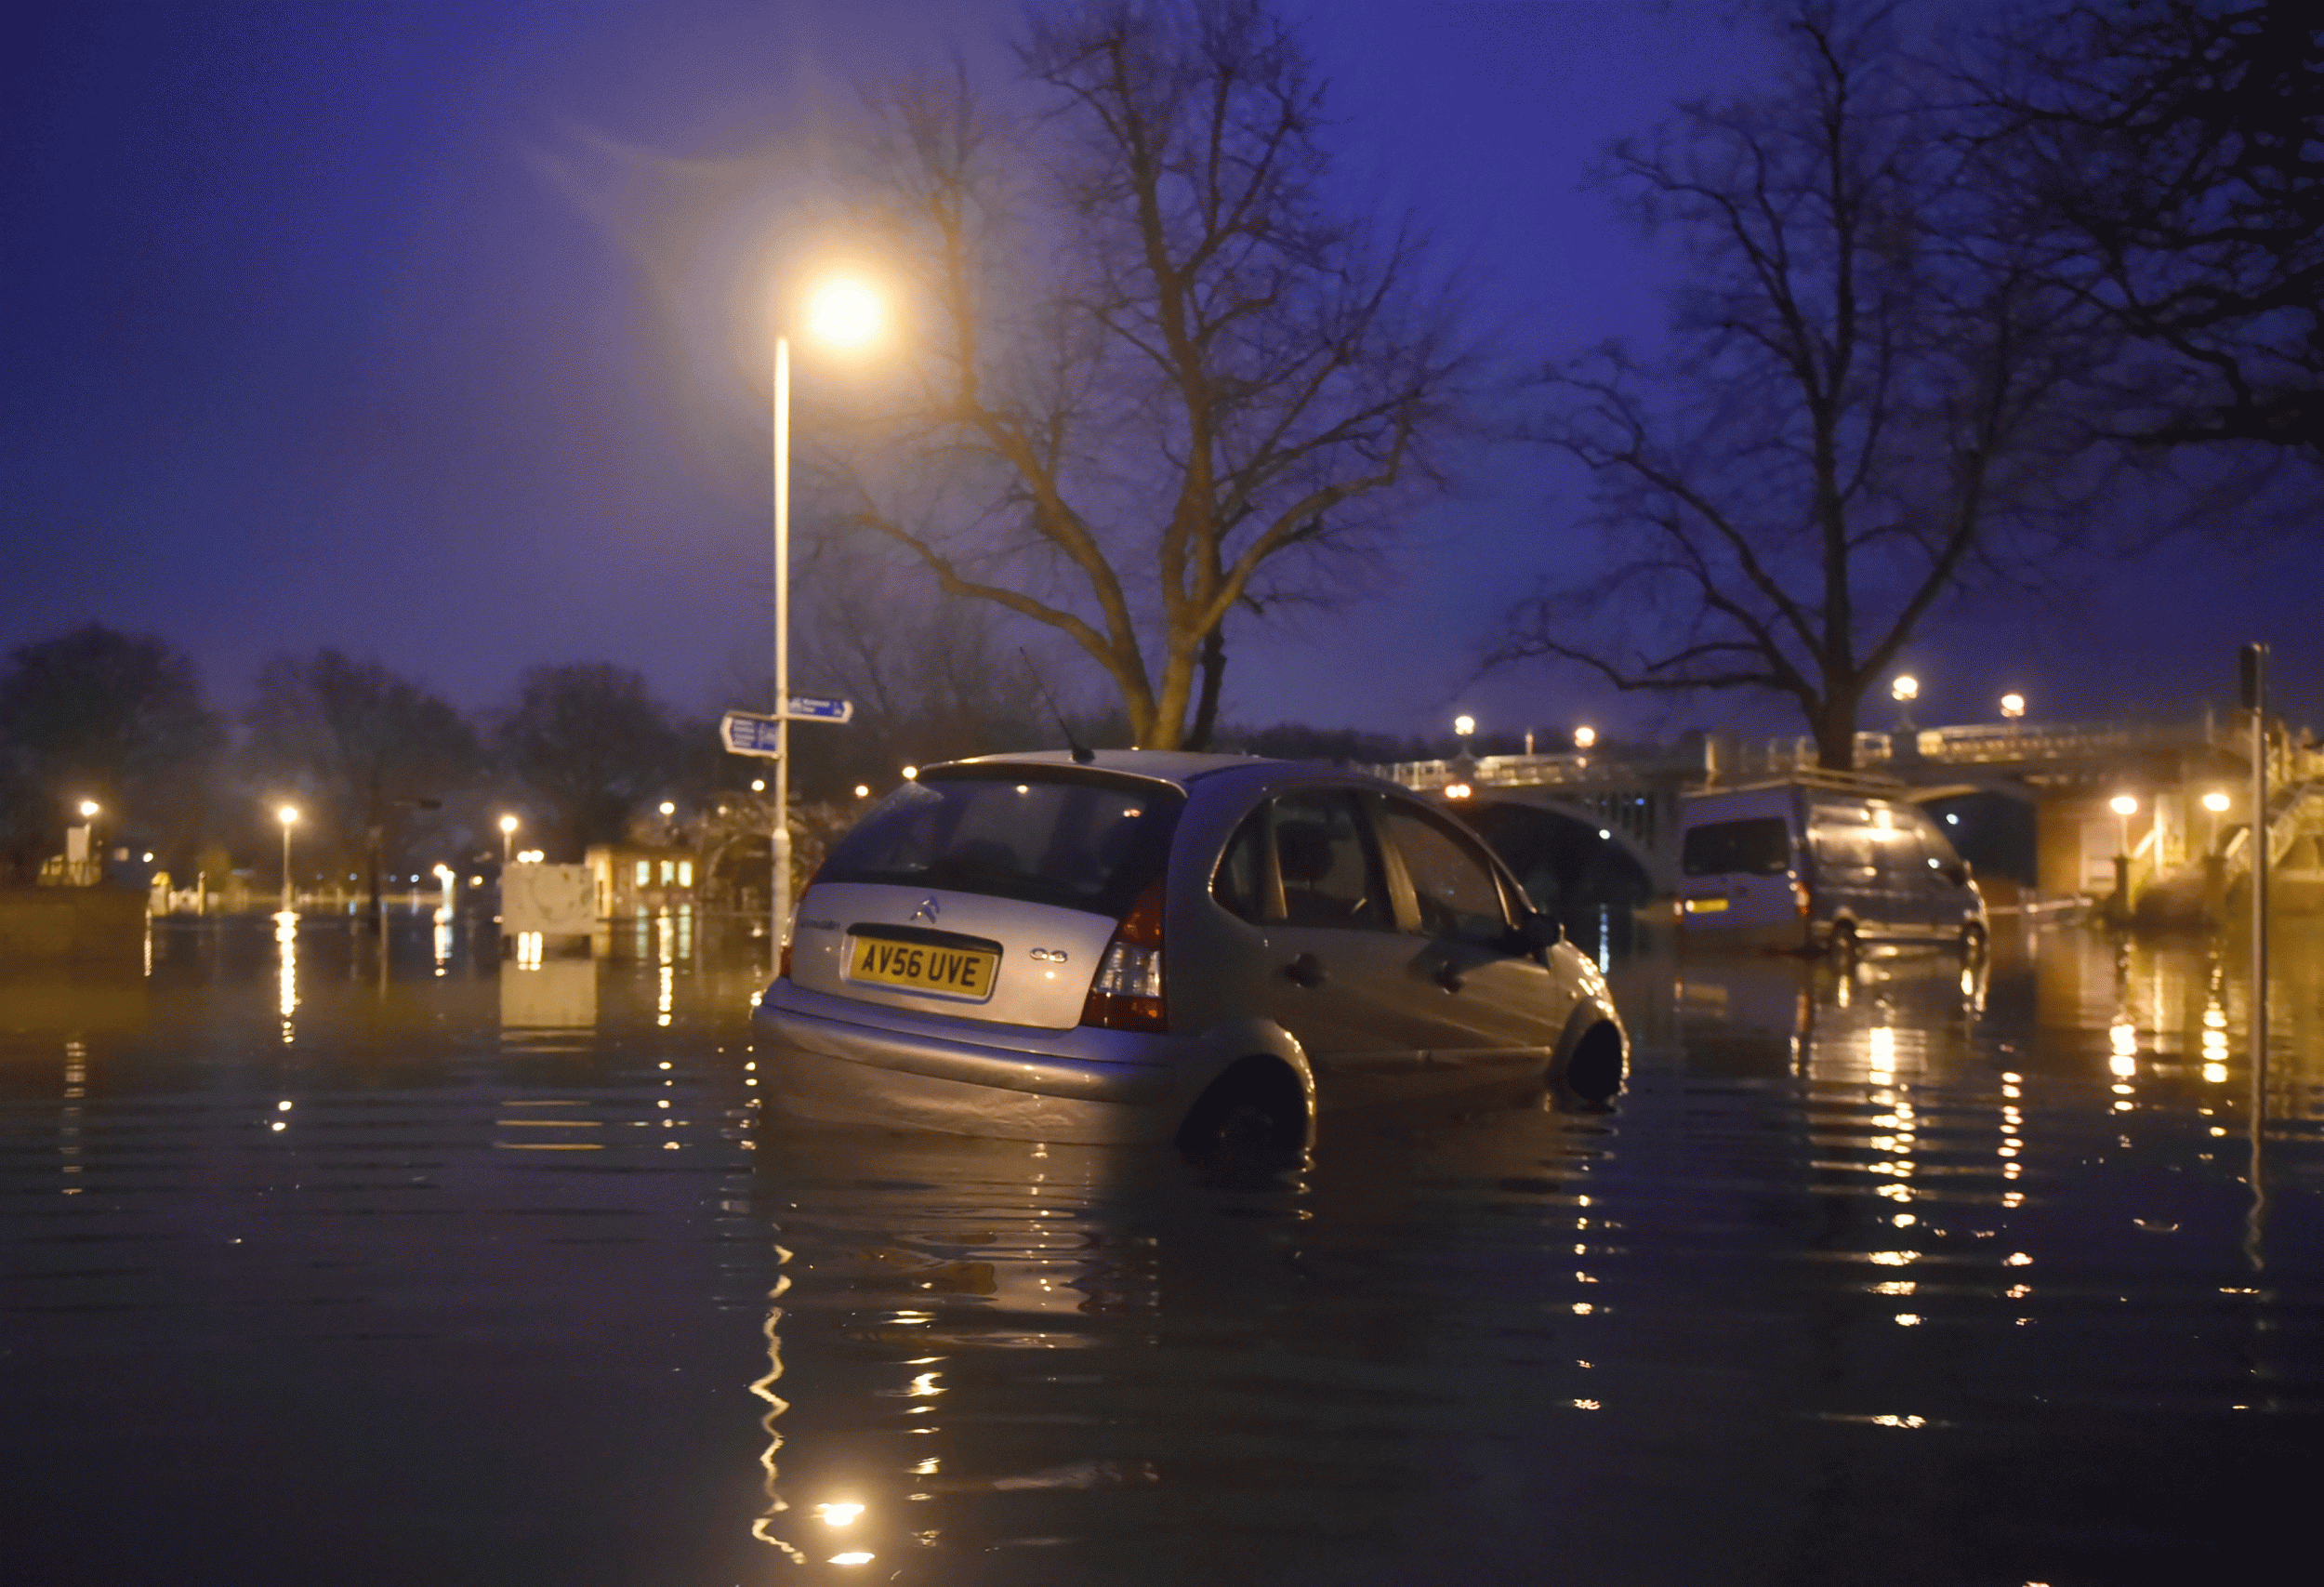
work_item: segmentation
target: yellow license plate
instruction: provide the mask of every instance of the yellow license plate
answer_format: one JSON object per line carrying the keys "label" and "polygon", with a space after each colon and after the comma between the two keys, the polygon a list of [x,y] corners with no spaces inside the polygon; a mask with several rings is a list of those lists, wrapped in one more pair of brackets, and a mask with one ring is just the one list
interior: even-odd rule
{"label": "yellow license plate", "polygon": [[974,1000],[987,1000],[992,994],[999,954],[986,950],[932,946],[869,937],[854,938],[848,973],[851,979]]}
{"label": "yellow license plate", "polygon": [[1729,901],[1723,897],[1689,899],[1685,901],[1684,906],[1687,913],[1710,913],[1725,911],[1729,906]]}

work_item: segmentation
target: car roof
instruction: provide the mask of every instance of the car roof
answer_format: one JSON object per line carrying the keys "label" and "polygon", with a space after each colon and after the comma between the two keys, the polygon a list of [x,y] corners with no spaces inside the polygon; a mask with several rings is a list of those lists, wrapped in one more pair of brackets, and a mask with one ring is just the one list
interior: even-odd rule
{"label": "car roof", "polygon": [[1070,750],[1023,751],[970,758],[926,768],[923,774],[937,774],[952,766],[1028,765],[1079,765],[1164,781],[1184,787],[1204,777],[1225,771],[1267,767],[1297,767],[1300,763],[1240,755],[1135,749],[1093,751],[1087,761],[1077,761]]}

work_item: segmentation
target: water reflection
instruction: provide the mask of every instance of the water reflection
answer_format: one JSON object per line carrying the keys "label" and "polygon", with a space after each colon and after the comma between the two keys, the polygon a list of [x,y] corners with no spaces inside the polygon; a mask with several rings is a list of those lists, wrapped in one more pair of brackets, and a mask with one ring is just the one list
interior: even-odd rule
{"label": "water reflection", "polygon": [[[1614,959],[1639,1049],[1632,1083],[1611,1110],[1567,1115],[1511,1096],[1327,1123],[1311,1161],[1257,1183],[1206,1178],[1170,1155],[755,1125],[750,941],[672,918],[592,959],[500,955],[495,932],[415,918],[391,930],[383,991],[374,939],[332,919],[157,928],[152,976],[0,987],[0,1389],[11,1435],[10,1580],[140,1580],[158,1534],[196,1578],[390,1580],[1073,1582],[1754,1581],[2176,1580],[2238,1569],[2238,1540],[2302,1542],[2304,1473],[2324,1412],[2324,1246],[2316,1099],[2324,939],[2288,943],[2260,1134],[2238,945],[2002,933],[1987,968],[1939,954],[1871,956],[1851,969],[1777,959]],[[140,1527],[118,1526],[121,1492],[139,1494]]]}

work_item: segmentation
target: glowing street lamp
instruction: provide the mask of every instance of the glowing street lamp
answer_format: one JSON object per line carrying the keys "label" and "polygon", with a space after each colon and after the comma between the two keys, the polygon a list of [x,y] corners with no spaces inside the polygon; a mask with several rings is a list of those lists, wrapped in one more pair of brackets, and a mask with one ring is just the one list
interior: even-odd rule
{"label": "glowing street lamp", "polygon": [[2022,694],[2012,692],[2002,695],[1999,701],[2001,717],[2008,720],[2022,719],[2026,712],[2026,699]]}
{"label": "glowing street lamp", "polygon": [[2228,795],[2222,791],[2212,790],[2203,795],[2201,800],[2203,808],[2215,815],[2224,813],[2228,810],[2231,801]]}
{"label": "glowing street lamp", "polygon": [[296,807],[286,804],[279,808],[277,814],[282,827],[283,840],[283,879],[281,904],[281,912],[286,915],[293,911],[293,888],[291,867],[291,829],[299,818],[299,812]]}
{"label": "glowing street lamp", "polygon": [[[778,329],[773,345],[772,443],[775,713],[774,803],[771,839],[773,944],[778,954],[789,936],[793,851],[788,827],[788,549],[790,419],[789,336]],[[805,320],[810,334],[822,343],[839,348],[860,348],[880,335],[885,318],[880,295],[861,278],[838,277],[824,282],[808,295]]]}
{"label": "glowing street lamp", "polygon": [[513,835],[519,825],[519,819],[514,814],[504,814],[499,820],[498,825],[504,839],[504,869],[510,864]]}
{"label": "glowing street lamp", "polygon": [[2139,800],[2130,794],[2119,794],[2109,800],[2110,809],[2118,815],[2119,834],[2119,853],[2129,853],[2128,830],[2128,819],[2139,810]]}
{"label": "glowing street lamp", "polygon": [[1584,725],[1576,729],[1574,735],[1574,742],[1578,748],[1586,751],[1593,747],[1598,737],[1593,727]]}
{"label": "glowing street lamp", "polygon": [[100,813],[100,807],[98,802],[90,800],[83,800],[78,806],[78,812],[85,820],[92,820]]}

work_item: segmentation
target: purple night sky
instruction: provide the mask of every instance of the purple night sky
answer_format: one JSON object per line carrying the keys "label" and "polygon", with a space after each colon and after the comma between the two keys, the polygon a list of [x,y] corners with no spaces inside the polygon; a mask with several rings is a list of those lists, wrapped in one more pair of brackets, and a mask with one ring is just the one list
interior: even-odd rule
{"label": "purple night sky", "polygon": [[[331,644],[419,677],[465,708],[502,701],[527,663],[602,658],[641,668],[673,704],[699,711],[769,646],[765,358],[740,311],[782,217],[794,153],[852,114],[852,82],[965,56],[993,62],[1017,7],[962,1],[481,0],[476,5],[136,6],[96,2],[27,12],[0,64],[6,393],[0,412],[0,650],[92,620],[161,634],[196,655],[215,703],[236,706],[269,655]],[[1334,82],[1350,180],[1389,210],[1410,205],[1476,275],[1480,312],[1544,360],[1615,334],[1650,339],[1673,266],[1581,183],[1604,139],[1656,123],[1678,96],[1750,80],[1764,55],[1723,5],[1457,1],[1314,7],[1311,34]],[[1382,593],[1287,629],[1236,634],[1226,717],[1435,733],[1461,708],[1491,728],[1653,734],[1728,718],[1764,731],[1799,731],[1781,706],[1622,700],[1577,672],[1538,670],[1463,682],[1505,602],[1571,552],[1581,483],[1541,457],[1512,454],[1414,524]],[[1923,681],[1922,722],[1983,720],[2011,686],[2053,718],[2182,708],[2233,690],[2235,644],[2272,639],[2289,714],[2313,722],[2324,697],[2312,550],[2251,536],[2067,575],[2068,593],[1941,616],[1906,657]]]}

